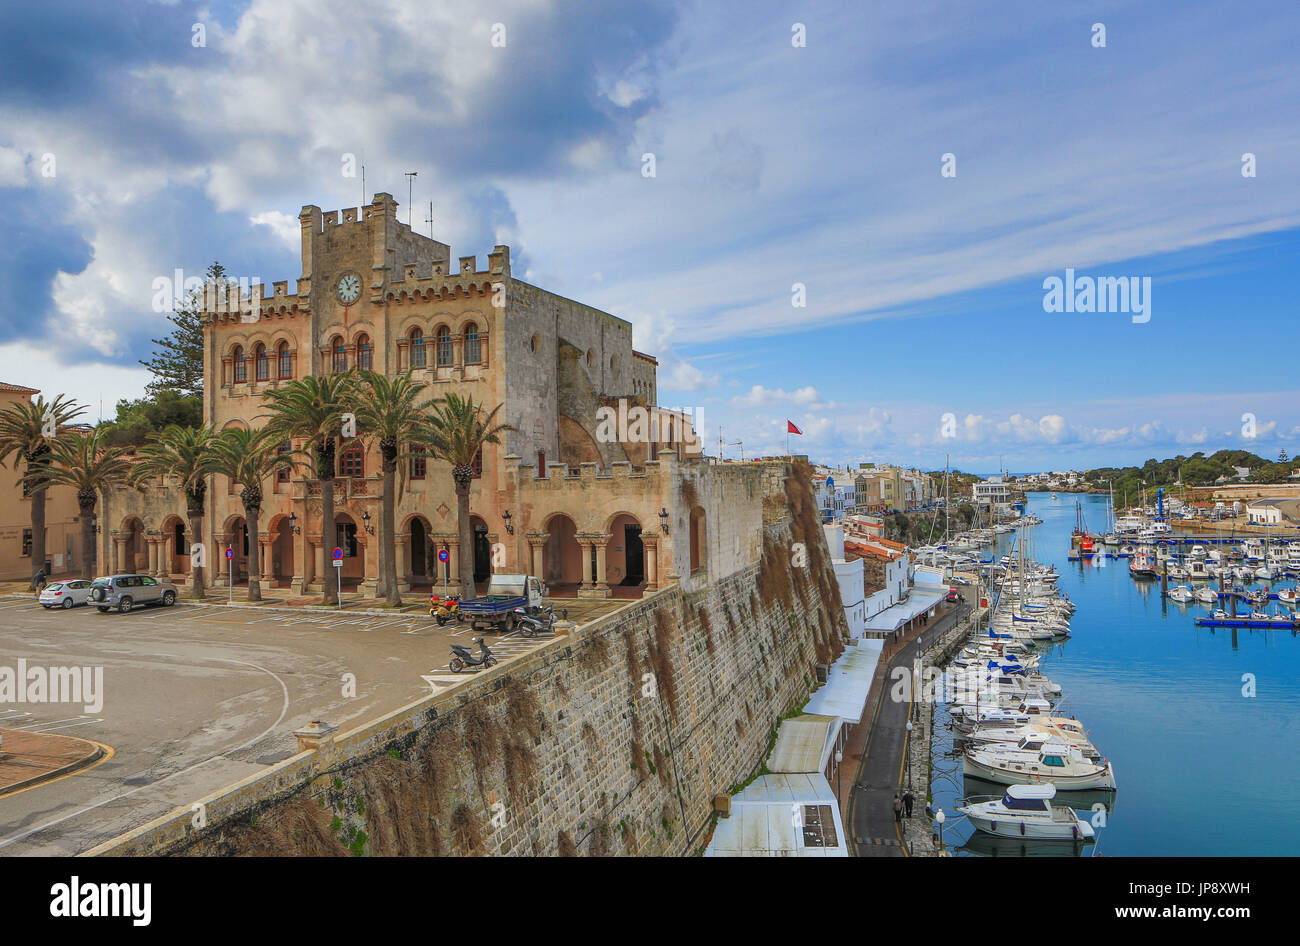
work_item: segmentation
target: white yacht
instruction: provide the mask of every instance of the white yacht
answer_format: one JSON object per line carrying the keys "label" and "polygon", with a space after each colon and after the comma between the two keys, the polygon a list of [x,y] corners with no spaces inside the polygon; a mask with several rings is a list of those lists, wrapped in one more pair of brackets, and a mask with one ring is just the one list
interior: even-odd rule
{"label": "white yacht", "polygon": [[1113,768],[1107,760],[1095,762],[1086,758],[1082,752],[1061,742],[1043,742],[1037,749],[1005,748],[997,745],[965,749],[963,757],[963,770],[965,774],[1004,784],[1036,784],[1049,781],[1059,790],[1112,789],[1116,788]]}
{"label": "white yacht", "polygon": [[1094,837],[1094,832],[1090,823],[1080,818],[1074,810],[1067,806],[1055,806],[1050,804],[1056,793],[1055,786],[1050,783],[1039,785],[1010,785],[1002,796],[977,796],[965,800],[966,804],[958,806],[956,810],[966,815],[977,829],[993,836],[1059,840],[1082,840]]}
{"label": "white yacht", "polygon": [[[1177,585],[1169,590],[1168,595],[1170,599],[1180,603],[1190,602],[1196,596],[1190,586]],[[1171,578],[1173,576],[1171,569]]]}

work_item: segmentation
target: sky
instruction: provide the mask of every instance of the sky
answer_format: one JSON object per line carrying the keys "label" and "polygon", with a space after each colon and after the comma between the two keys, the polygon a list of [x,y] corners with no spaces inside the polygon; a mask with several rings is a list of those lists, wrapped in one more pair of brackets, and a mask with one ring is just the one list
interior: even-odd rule
{"label": "sky", "polygon": [[[253,0],[241,3],[123,2],[4,5],[0,10],[0,209],[10,228],[0,250],[0,380],[71,394],[110,417],[117,398],[141,396],[149,375],[138,363],[169,326],[154,302],[156,279],[200,275],[211,261],[267,283],[300,275],[297,212],[306,203],[341,210],[388,191],[407,215],[408,171],[415,170],[413,225],[452,245],[453,258],[509,243],[516,276],[632,321],[636,347],[660,358],[660,404],[695,411],[705,441],[731,457],[785,452],[787,420],[803,430],[788,446],[827,464],[884,463],[1018,472],[1124,464],[1221,448],[1300,453],[1300,293],[1300,69],[1300,6],[1289,2],[891,2],[846,4],[374,0]],[[1132,277],[1147,308],[1140,312],[1045,311],[1049,280]]]}

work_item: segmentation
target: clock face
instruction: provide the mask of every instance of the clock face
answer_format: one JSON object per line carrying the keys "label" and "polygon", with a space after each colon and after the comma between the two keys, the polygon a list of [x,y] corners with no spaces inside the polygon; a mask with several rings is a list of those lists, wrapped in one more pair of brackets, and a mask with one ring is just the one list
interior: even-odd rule
{"label": "clock face", "polygon": [[350,305],[358,299],[361,291],[361,278],[355,273],[349,272],[343,274],[338,281],[336,289],[337,298],[343,305]]}

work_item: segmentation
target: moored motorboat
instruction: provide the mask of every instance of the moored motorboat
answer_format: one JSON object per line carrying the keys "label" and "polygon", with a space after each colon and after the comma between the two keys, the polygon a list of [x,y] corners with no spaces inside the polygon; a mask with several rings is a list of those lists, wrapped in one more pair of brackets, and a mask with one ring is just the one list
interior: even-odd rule
{"label": "moored motorboat", "polygon": [[1035,750],[989,746],[965,749],[963,755],[963,773],[1003,784],[1035,784],[1050,782],[1060,790],[1087,789],[1115,789],[1113,768],[1108,760],[1092,761],[1079,750],[1059,742],[1045,742]]}
{"label": "moored motorboat", "polygon": [[1050,803],[1056,796],[1056,787],[1050,783],[1038,785],[1009,785],[1002,796],[977,796],[966,800],[956,810],[967,816],[978,830],[1000,837],[1019,837],[1049,840],[1083,840],[1092,837],[1094,832],[1090,823],[1079,818],[1076,812],[1068,806],[1055,806]]}

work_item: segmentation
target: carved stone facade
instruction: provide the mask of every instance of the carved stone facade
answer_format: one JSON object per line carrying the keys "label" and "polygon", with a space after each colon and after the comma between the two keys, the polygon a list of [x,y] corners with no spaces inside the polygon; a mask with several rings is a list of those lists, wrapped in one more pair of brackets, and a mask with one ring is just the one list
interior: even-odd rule
{"label": "carved stone facade", "polygon": [[[470,498],[476,547],[459,550],[452,478],[446,463],[409,463],[397,508],[398,574],[404,588],[440,582],[438,551],[449,552],[448,573],[457,575],[459,554],[474,554],[476,578],[494,571],[540,573],[560,595],[638,594],[684,576],[707,573],[712,558],[703,550],[717,516],[707,495],[683,509],[680,484],[707,466],[692,435],[603,436],[597,412],[656,405],[655,359],[633,350],[630,322],[523,282],[512,274],[509,247],[497,245],[481,270],[475,257],[462,257],[452,273],[449,246],[418,234],[397,219],[397,202],[382,192],[362,209],[324,213],[314,205],[302,208],[302,273],[292,294],[285,281],[222,297],[210,292],[205,309],[205,420],[220,429],[264,424],[264,392],[295,378],[359,366],[394,375],[411,369],[433,397],[453,392],[473,398],[513,427],[500,445],[485,449]],[[360,432],[357,441],[340,441],[335,491],[337,534],[320,536],[320,489],[306,470],[265,486],[260,526],[262,580],[300,593],[317,592],[333,576],[328,560],[333,547],[344,548],[343,582],[373,593],[378,572],[381,479],[378,447]],[[178,574],[187,570],[183,499],[161,485],[155,492],[118,491],[105,502],[103,553],[139,569]],[[204,526],[211,560],[240,582],[247,574],[247,538],[238,487],[214,476]]]}

